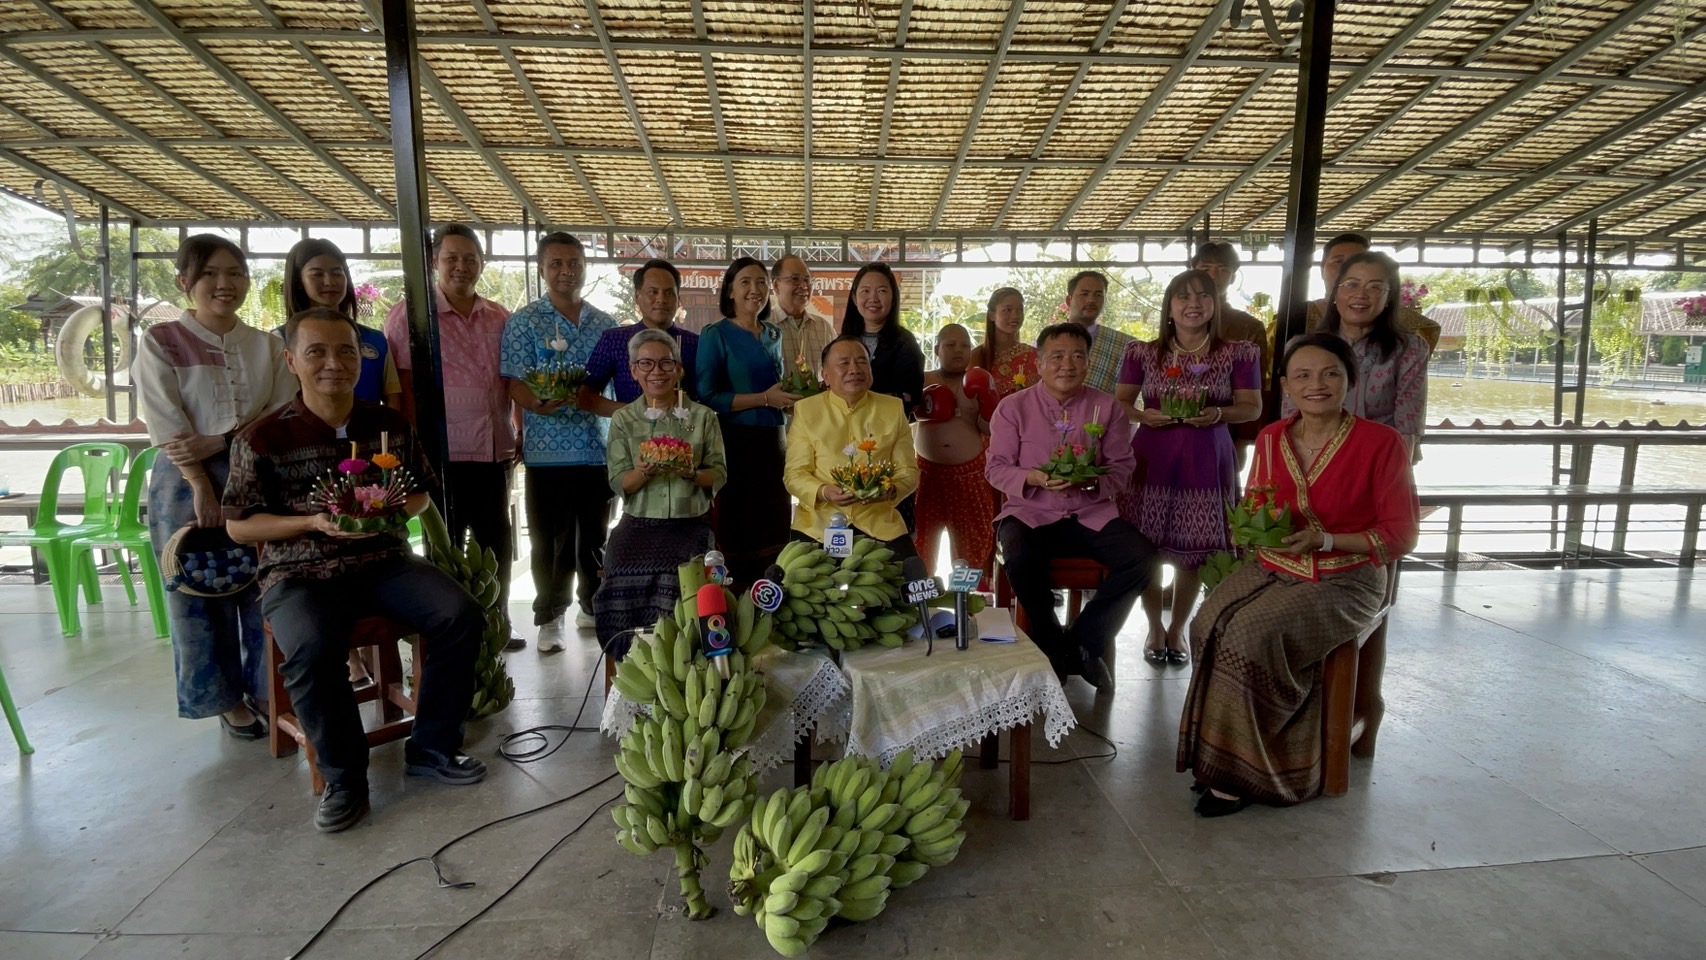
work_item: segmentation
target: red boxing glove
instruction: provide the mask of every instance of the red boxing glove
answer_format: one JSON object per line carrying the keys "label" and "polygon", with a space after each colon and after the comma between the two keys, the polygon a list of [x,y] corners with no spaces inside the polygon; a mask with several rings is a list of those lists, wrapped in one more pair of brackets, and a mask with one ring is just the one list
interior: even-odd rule
{"label": "red boxing glove", "polygon": [[937,423],[951,420],[956,413],[957,399],[950,388],[942,384],[930,384],[924,388],[922,401],[914,409],[915,418],[922,423]]}
{"label": "red boxing glove", "polygon": [[978,404],[980,418],[986,421],[991,419],[1000,399],[995,386],[993,378],[988,371],[980,367],[971,367],[965,372],[963,388],[968,398],[974,399]]}

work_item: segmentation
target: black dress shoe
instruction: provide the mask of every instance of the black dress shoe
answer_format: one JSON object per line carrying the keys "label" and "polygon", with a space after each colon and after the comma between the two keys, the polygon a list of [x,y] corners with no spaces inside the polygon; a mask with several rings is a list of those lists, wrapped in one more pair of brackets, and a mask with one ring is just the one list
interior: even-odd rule
{"label": "black dress shoe", "polygon": [[525,648],[527,644],[526,639],[518,634],[512,633],[503,650],[510,652],[521,650]]}
{"label": "black dress shoe", "polygon": [[1231,799],[1217,796],[1210,790],[1204,790],[1200,795],[1195,806],[1195,812],[1205,818],[1223,817],[1240,811],[1249,805],[1251,801],[1243,797]]}
{"label": "black dress shoe", "polygon": [[345,830],[357,823],[369,810],[368,792],[365,786],[358,788],[349,788],[336,784],[328,784],[315,812],[314,823],[317,830],[327,833],[333,833]]}
{"label": "black dress shoe", "polygon": [[1164,660],[1168,663],[1182,665],[1188,663],[1190,659],[1188,651],[1169,649],[1165,651]]}
{"label": "black dress shoe", "polygon": [[257,716],[248,724],[240,726],[233,724],[222,714],[219,718],[220,723],[225,732],[233,738],[246,741],[253,741],[265,738],[267,734],[267,728],[265,722]]}
{"label": "black dress shoe", "polygon": [[411,776],[431,777],[446,783],[461,785],[477,783],[485,778],[487,770],[482,762],[460,753],[442,753],[418,747],[412,738],[405,745],[406,773]]}

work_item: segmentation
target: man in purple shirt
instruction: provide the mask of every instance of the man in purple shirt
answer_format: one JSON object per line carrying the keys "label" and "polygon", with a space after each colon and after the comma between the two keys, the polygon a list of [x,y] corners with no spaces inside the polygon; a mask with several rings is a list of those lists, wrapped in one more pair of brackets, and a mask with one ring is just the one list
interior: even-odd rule
{"label": "man in purple shirt", "polygon": [[[629,371],[628,342],[643,329],[659,329],[678,340],[682,364],[680,386],[689,394],[693,393],[698,335],[683,329],[674,323],[678,308],[679,270],[666,260],[651,259],[634,272],[635,304],[641,318],[641,324],[626,323],[603,333],[593,349],[587,365],[587,379],[580,392],[579,407],[606,418],[640,396],[641,389]],[[614,401],[602,395],[607,384],[613,389]]]}
{"label": "man in purple shirt", "polygon": [[[1082,325],[1068,322],[1046,327],[1037,340],[1041,376],[1037,388],[1019,391],[1002,400],[991,419],[986,476],[991,485],[1006,495],[1005,505],[996,518],[997,534],[1007,575],[1032,624],[1032,640],[1045,652],[1061,678],[1077,673],[1101,691],[1114,685],[1101,656],[1153,575],[1155,547],[1119,514],[1115,497],[1130,484],[1135,465],[1129,421],[1112,395],[1085,385],[1092,338]],[[1054,558],[1088,557],[1108,567],[1109,574],[1071,628],[1063,628],[1055,612],[1047,568]],[[1050,478],[1041,468],[1061,445],[1098,445],[1105,474],[1081,486]]]}

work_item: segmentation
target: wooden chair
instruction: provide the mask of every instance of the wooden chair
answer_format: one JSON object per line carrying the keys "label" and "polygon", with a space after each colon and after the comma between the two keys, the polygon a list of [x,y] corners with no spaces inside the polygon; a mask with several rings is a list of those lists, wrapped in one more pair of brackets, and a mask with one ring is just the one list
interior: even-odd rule
{"label": "wooden chair", "polygon": [[[351,650],[371,648],[371,653],[364,657],[372,669],[373,682],[357,688],[355,694],[358,705],[376,701],[380,708],[380,724],[366,731],[368,748],[406,737],[411,733],[420,689],[422,664],[418,649],[413,660],[413,693],[406,689],[403,681],[398,642],[405,638],[415,640],[393,622],[381,617],[366,617],[355,622],[349,641]],[[294,752],[298,745],[305,748],[315,796],[323,793],[325,785],[316,762],[316,753],[295,713],[280,669],[284,658],[267,623],[265,627],[270,691],[268,710],[270,748],[274,757],[284,757]]]}
{"label": "wooden chair", "polygon": [[[1063,589],[1067,596],[1067,616],[1062,626],[1068,625],[1081,614],[1083,603],[1083,592],[1097,590],[1110,572],[1107,567],[1089,558],[1070,557],[1052,559],[1049,569],[1049,584],[1052,589]],[[997,605],[1013,608],[1015,627],[1030,634],[1030,618],[1022,606],[1016,602],[1016,596],[1006,574],[1004,564],[997,557],[994,578]],[[1103,652],[1104,662],[1112,672],[1115,661],[1115,643],[1110,639]]]}
{"label": "wooden chair", "polygon": [[1384,702],[1381,692],[1386,646],[1388,616],[1397,594],[1399,564],[1395,562],[1388,566],[1389,577],[1383,604],[1371,624],[1353,638],[1335,648],[1326,658],[1322,672],[1323,711],[1323,795],[1342,796],[1348,791],[1351,755],[1373,758],[1378,730],[1384,713]]}

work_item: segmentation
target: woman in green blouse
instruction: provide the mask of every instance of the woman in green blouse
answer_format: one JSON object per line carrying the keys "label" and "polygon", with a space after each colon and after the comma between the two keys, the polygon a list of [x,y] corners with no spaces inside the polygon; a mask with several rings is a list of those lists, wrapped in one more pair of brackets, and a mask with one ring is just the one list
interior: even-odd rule
{"label": "woman in green blouse", "polygon": [[680,386],[682,366],[677,340],[661,330],[643,330],[628,342],[630,373],[642,388],[642,396],[611,416],[607,446],[607,468],[610,485],[624,500],[623,516],[606,544],[603,578],[592,602],[601,646],[618,657],[626,652],[632,630],[649,626],[661,617],[671,616],[679,594],[677,567],[712,548],[714,540],[708,516],[714,496],[727,478],[727,463],[717,416],[711,409],[688,399]]}

